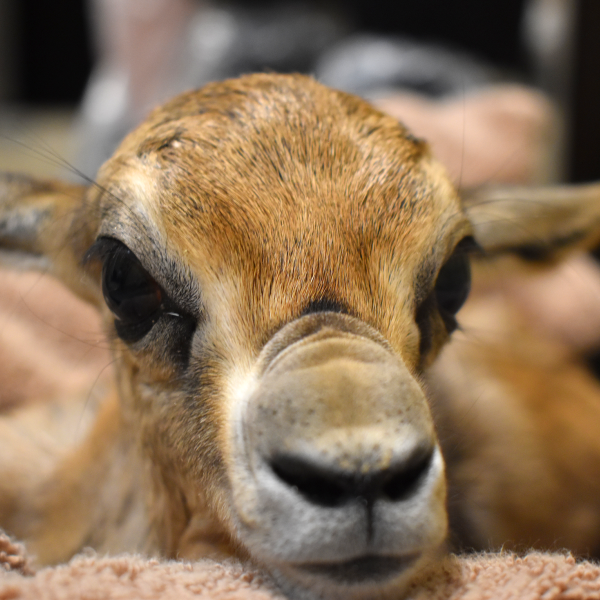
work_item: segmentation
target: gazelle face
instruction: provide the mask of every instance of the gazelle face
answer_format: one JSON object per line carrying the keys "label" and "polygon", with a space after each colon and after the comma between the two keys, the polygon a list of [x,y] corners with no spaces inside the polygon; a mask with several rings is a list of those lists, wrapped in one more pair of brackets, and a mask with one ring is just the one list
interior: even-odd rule
{"label": "gazelle face", "polygon": [[455,326],[454,316],[468,293],[469,273],[463,247],[471,231],[454,190],[421,141],[413,139],[400,124],[354,97],[325,88],[305,77],[261,75],[218,84],[181,96],[152,114],[104,167],[73,222],[88,275],[103,289],[107,327],[113,332],[122,405],[144,453],[152,459],[155,473],[190,509],[203,504],[241,552],[272,571],[286,591],[299,595],[347,598],[398,592],[439,549],[446,535],[444,466],[420,375]]}

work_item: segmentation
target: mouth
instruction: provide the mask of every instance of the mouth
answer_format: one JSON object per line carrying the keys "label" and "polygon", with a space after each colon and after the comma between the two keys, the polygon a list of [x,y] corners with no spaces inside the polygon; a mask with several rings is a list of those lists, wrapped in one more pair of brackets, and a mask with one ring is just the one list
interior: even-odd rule
{"label": "mouth", "polygon": [[381,583],[399,576],[405,570],[417,561],[418,553],[399,557],[368,555],[347,561],[337,563],[303,563],[297,567],[310,575],[315,575],[348,585]]}

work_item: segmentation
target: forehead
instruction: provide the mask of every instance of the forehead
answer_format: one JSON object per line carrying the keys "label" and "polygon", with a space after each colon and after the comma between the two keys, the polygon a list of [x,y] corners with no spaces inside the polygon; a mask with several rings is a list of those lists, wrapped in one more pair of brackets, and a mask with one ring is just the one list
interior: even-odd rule
{"label": "forehead", "polygon": [[[215,85],[181,96],[152,114],[146,123],[127,138],[104,174],[118,171],[121,188],[114,193],[126,203],[142,209],[164,240],[200,269],[210,266],[244,274],[250,269],[265,276],[302,280],[305,286],[320,279],[320,287],[341,288],[358,270],[365,272],[374,264],[381,269],[415,274],[428,260],[433,270],[466,228],[457,197],[440,167],[430,157],[426,144],[413,138],[396,120],[377,111],[358,98],[323,87],[306,77],[258,75]],[[326,294],[315,289],[313,295]]]}

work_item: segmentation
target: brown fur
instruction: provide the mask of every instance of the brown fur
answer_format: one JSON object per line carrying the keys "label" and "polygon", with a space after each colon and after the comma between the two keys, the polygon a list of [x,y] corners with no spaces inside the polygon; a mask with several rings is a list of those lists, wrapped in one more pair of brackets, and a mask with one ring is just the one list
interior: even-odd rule
{"label": "brown fur", "polygon": [[445,451],[450,485],[449,505],[455,541],[461,548],[526,550],[531,547],[556,550],[567,548],[583,556],[597,557],[600,547],[600,480],[596,475],[600,466],[598,426],[600,422],[600,387],[580,356],[562,341],[555,339],[526,318],[509,292],[493,289],[476,289],[472,299],[460,315],[464,331],[457,334],[428,374],[439,433]]}
{"label": "brown fur", "polygon": [[[59,563],[89,544],[103,551],[137,551],[171,557],[237,554],[269,567],[285,589],[302,597],[306,589],[330,597],[385,592],[405,584],[440,548],[446,531],[444,470],[421,376],[449,336],[435,305],[420,318],[417,313],[432,294],[439,271],[461,239],[473,232],[484,247],[488,223],[474,200],[465,212],[455,191],[424,145],[394,120],[352,96],[326,89],[305,76],[257,75],[217,84],[181,96],[153,112],[145,123],[128,136],[89,189],[6,177],[0,183],[0,243],[5,249],[50,261],[50,268],[78,294],[98,306],[113,340],[118,390],[100,408],[90,433],[73,452],[57,451],[55,462],[24,483],[0,483],[0,524],[27,542],[42,564]],[[371,553],[418,556],[414,565],[389,583],[342,584],[302,571],[304,563],[343,564],[354,557],[343,539],[326,547],[301,524],[290,526],[304,541],[297,547],[285,537],[287,505],[257,473],[281,451],[361,478],[392,472],[416,447],[432,448],[432,465],[406,516],[394,504],[387,529],[375,521]],[[102,301],[99,260],[85,255],[98,237],[112,237],[127,245],[181,310],[181,314],[166,313],[141,340],[127,344],[115,334],[114,319]],[[514,532],[511,506],[496,506],[498,530],[481,528],[493,545]],[[292,512],[329,531],[330,514],[299,499]],[[499,252],[519,251],[525,241],[510,239],[511,228],[501,225],[489,248]],[[564,211],[559,212],[559,236],[546,226],[546,247],[569,238]],[[518,369],[492,361],[498,375],[520,386]],[[188,348],[179,348],[186,318],[197,323]],[[426,319],[432,342],[424,346],[417,318]],[[353,540],[352,512],[343,512],[342,529]],[[597,239],[597,229],[573,237],[577,245]],[[22,448],[32,471],[40,450]],[[2,473],[11,465],[0,456]],[[320,305],[337,309],[313,312]],[[582,206],[596,198],[587,194]]]}

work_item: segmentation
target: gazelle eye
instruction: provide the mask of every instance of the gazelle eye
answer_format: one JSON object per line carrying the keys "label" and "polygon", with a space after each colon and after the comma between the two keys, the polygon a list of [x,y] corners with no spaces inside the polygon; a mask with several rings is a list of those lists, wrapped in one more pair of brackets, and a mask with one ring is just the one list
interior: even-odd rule
{"label": "gazelle eye", "polygon": [[[161,286],[145,268],[136,256],[126,245],[113,237],[99,237],[83,258],[84,264],[93,263],[102,267],[101,277],[104,300],[115,317],[114,323],[117,334],[125,343],[134,343],[143,339],[160,320],[162,325],[158,326],[157,335],[162,335],[163,342],[155,350],[155,355],[185,368],[188,363],[192,337],[197,328],[199,317],[181,308],[179,304],[173,301]],[[137,348],[140,352],[148,349]]]}
{"label": "gazelle eye", "polygon": [[126,246],[115,240],[110,240],[111,249],[106,252],[102,273],[102,284],[103,294],[108,307],[116,317],[115,325],[118,334],[125,342],[134,342],[145,336],[159,318],[163,309],[163,291],[159,285],[143,267],[135,255]]}
{"label": "gazelle eye", "polygon": [[449,332],[453,331],[457,326],[455,315],[463,305],[467,298],[471,287],[471,273],[468,252],[475,244],[471,237],[462,240],[458,245],[452,255],[441,269],[436,280],[434,291],[438,309]]}

